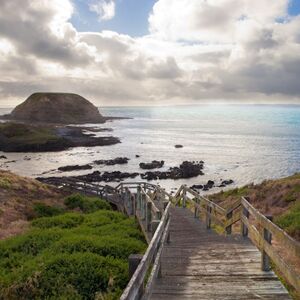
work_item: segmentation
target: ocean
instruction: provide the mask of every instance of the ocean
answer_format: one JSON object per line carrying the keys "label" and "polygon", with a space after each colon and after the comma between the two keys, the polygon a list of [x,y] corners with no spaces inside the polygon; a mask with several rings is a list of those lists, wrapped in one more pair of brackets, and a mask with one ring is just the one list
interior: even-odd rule
{"label": "ocean", "polygon": [[[5,153],[9,161],[16,161],[10,163],[0,160],[0,168],[11,170],[18,174],[33,177],[39,176],[43,173],[50,172],[43,176],[57,176],[74,175],[90,173],[92,170],[61,173],[57,171],[57,167],[75,164],[85,164],[101,159],[110,159],[122,156],[130,158],[128,165],[102,166],[95,166],[93,170],[106,171],[118,170],[124,172],[144,172],[139,167],[139,162],[149,162],[153,160],[165,160],[164,170],[178,165],[185,160],[194,161],[204,160],[204,175],[185,180],[160,180],[160,184],[167,189],[178,187],[183,183],[189,185],[206,183],[209,179],[214,181],[218,184],[221,180],[230,179],[235,180],[232,186],[242,186],[249,183],[258,183],[266,179],[278,178],[300,172],[300,106],[294,105],[189,105],[169,107],[104,107],[99,110],[105,116],[129,117],[133,119],[116,120],[105,124],[96,125],[92,124],[93,127],[113,128],[113,132],[101,132],[96,135],[112,135],[120,138],[122,143],[111,146],[99,147],[82,147],[60,152],[34,153]],[[8,113],[10,109],[0,109],[0,114]],[[184,146],[180,149],[174,148],[176,143]],[[218,189],[213,189],[209,192],[214,192]],[[135,181],[141,180],[137,177]]]}

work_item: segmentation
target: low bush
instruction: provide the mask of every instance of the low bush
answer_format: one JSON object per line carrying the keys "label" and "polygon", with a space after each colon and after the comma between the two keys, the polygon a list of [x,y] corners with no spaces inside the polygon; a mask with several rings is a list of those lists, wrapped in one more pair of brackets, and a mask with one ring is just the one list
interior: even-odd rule
{"label": "low bush", "polygon": [[70,228],[78,226],[83,223],[84,219],[83,215],[79,213],[67,213],[62,215],[51,217],[45,217],[37,219],[32,222],[32,226],[43,229],[48,228],[56,227],[63,228]]}
{"label": "low bush", "polygon": [[84,196],[80,194],[75,194],[66,198],[64,204],[70,209],[74,209],[78,208],[82,210],[83,212],[88,213],[94,212],[101,209],[102,210],[110,210],[111,208],[110,204],[107,202],[98,198],[94,197],[90,197]]}
{"label": "low bush", "polygon": [[128,256],[133,253],[143,253],[146,248],[146,244],[135,220],[129,219],[122,214],[114,211],[107,210],[106,209],[86,214],[77,212],[60,214],[52,217],[42,217],[32,221],[32,228],[28,233],[5,240],[0,242],[0,299],[101,299],[106,300],[118,299],[128,280]]}
{"label": "low bush", "polygon": [[64,212],[64,209],[60,207],[54,206],[50,206],[43,203],[35,203],[33,207],[34,213],[35,213],[35,217],[39,218],[40,217],[49,217],[61,214]]}

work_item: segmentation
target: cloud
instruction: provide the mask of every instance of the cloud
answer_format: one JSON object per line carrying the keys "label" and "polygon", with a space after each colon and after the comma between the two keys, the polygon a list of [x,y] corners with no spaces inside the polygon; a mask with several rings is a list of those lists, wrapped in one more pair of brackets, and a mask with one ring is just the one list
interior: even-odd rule
{"label": "cloud", "polygon": [[[19,3],[15,1],[0,1],[0,102],[13,105],[19,103],[31,93],[38,91],[55,91],[79,93],[100,105],[156,104],[193,103],[216,101],[283,102],[300,102],[300,16],[289,16],[287,12],[288,0],[254,0],[250,2],[245,0],[157,0],[149,17],[149,35],[137,38],[111,31],[93,32],[78,32],[70,22],[74,9],[71,0],[24,0]],[[107,14],[99,10],[101,16]]]}
{"label": "cloud", "polygon": [[114,18],[115,14],[115,2],[112,0],[100,0],[102,1],[97,1],[99,2],[89,4],[89,7],[90,11],[95,12],[98,16],[99,21],[106,21],[111,19]]}

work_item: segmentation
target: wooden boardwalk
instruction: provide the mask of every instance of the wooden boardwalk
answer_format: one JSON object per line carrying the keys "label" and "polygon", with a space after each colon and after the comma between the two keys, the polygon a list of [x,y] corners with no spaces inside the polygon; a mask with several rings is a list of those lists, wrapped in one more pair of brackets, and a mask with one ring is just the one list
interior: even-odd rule
{"label": "wooden boardwalk", "polygon": [[[285,288],[271,269],[271,260],[289,284],[300,294],[300,273],[292,261],[300,261],[300,243],[292,238],[269,219],[258,211],[244,197],[233,203],[230,207],[224,208],[206,198],[184,185],[179,188],[175,196],[171,195],[159,186],[144,182],[135,182],[121,183],[115,187],[71,180],[64,178],[60,180],[48,178],[46,182],[57,186],[88,194],[102,197],[129,216],[134,216],[138,221],[149,246],[144,255],[137,255],[133,253],[129,258],[129,273],[131,278],[120,299],[124,300],[155,299],[201,299],[206,300],[220,299],[224,300],[235,299],[291,299]],[[217,226],[225,235],[219,235],[211,229],[211,226]],[[234,226],[240,229],[240,234],[233,234]],[[285,249],[286,255],[282,255],[280,249]],[[289,261],[286,256],[293,259]]]}
{"label": "wooden boardwalk", "polygon": [[224,300],[231,299],[274,299],[278,300],[291,299],[287,291],[277,277],[272,271],[261,271],[261,253],[251,242],[248,238],[244,238],[241,236],[227,236],[219,235],[212,230],[207,230],[206,225],[198,219],[187,209],[172,206],[171,211],[170,233],[171,239],[170,243],[165,245],[161,260],[161,276],[154,281],[151,298],[149,299],[199,299],[206,300],[220,299]]}

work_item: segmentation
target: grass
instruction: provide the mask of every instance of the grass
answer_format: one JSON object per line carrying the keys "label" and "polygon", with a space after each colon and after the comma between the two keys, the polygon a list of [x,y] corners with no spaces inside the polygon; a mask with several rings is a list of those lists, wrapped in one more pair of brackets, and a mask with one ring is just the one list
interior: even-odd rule
{"label": "grass", "polygon": [[[68,209],[79,209],[86,212],[64,212],[56,208],[38,204],[35,208],[40,216],[32,221],[30,230],[26,233],[0,242],[0,299],[118,299],[128,280],[128,256],[133,253],[143,253],[146,248],[146,244],[135,220],[127,218],[122,214],[111,210],[107,203],[97,198],[87,198],[77,195],[65,199]],[[95,211],[95,207],[101,207]]]}
{"label": "grass", "polygon": [[300,201],[299,201],[293,205],[290,209],[290,210],[275,219],[275,223],[282,228],[289,234],[299,240],[300,240]]}
{"label": "grass", "polygon": [[0,178],[0,188],[6,189],[10,189],[11,187],[11,183],[9,179],[5,178]]}
{"label": "grass", "polygon": [[42,144],[51,141],[56,141],[60,139],[51,128],[43,127],[37,127],[23,124],[19,123],[7,122],[9,123],[4,123],[0,125],[0,133],[2,134],[12,142],[19,143],[35,144],[37,143]]}

